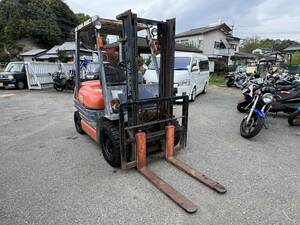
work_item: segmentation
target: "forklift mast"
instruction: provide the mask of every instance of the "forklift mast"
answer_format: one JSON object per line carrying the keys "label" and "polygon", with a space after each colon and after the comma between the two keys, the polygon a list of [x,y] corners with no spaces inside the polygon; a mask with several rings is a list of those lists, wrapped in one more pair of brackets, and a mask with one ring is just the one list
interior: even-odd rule
{"label": "forklift mast", "polygon": [[[117,19],[122,21],[123,27],[122,38],[120,39],[121,43],[124,43],[122,50],[122,59],[126,69],[127,85],[127,96],[128,102],[139,101],[139,78],[137,60],[138,55],[137,36],[137,24],[139,23],[145,25],[146,27],[153,26],[157,26],[157,30],[158,42],[160,46],[161,59],[160,62],[159,87],[159,98],[167,98],[173,96],[174,63],[175,43],[175,19],[170,19],[165,22],[139,18],[129,10],[117,16]],[[165,119],[173,115],[173,107],[172,103],[162,102],[160,106],[160,118]],[[128,108],[128,125],[137,125],[138,121],[138,113],[136,107]]]}

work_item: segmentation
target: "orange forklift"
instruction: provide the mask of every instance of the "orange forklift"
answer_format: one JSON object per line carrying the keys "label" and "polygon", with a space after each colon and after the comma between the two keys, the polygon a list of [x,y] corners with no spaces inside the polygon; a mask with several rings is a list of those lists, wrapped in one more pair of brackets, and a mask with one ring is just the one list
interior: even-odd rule
{"label": "orange forklift", "polygon": [[[120,167],[124,169],[136,167],[139,172],[161,191],[188,213],[193,213],[197,211],[197,206],[154,173],[147,168],[146,160],[148,155],[157,153],[164,154],[168,162],[210,188],[221,194],[226,192],[225,187],[194,169],[190,166],[174,157],[175,150],[185,148],[187,141],[188,117],[188,96],[175,96],[173,87],[174,73],[175,23],[175,18],[164,21],[158,21],[140,18],[129,10],[117,16],[115,21],[96,17],[92,18],[75,28],[76,52],[76,84],[74,96],[74,105],[76,109],[74,113],[74,121],[77,132],[88,135],[101,146],[102,152],[105,159],[112,167]],[[87,81],[83,79],[80,73],[80,33],[93,30],[95,35],[100,70],[98,80]],[[146,34],[146,40],[156,66],[159,83],[145,84],[139,73],[137,61],[139,56],[137,40],[139,32]],[[107,67],[107,63],[103,61],[102,40],[100,36],[104,34],[115,35],[119,36],[119,63],[111,75]],[[173,104],[177,100],[182,100],[182,109],[179,116],[175,116]],[[156,60],[155,54],[159,51],[161,56],[159,66]]]}

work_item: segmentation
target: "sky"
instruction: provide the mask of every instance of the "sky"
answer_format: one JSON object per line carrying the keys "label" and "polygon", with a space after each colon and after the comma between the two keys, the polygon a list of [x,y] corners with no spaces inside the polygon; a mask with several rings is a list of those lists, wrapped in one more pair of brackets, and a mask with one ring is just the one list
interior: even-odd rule
{"label": "sky", "polygon": [[300,42],[300,4],[299,0],[153,0],[149,1],[135,0],[90,0],[86,1],[80,0],[64,0],[74,12],[83,12],[91,16],[96,15],[105,18],[115,19],[116,15],[130,9],[140,17],[152,19],[163,20],[176,17],[176,33],[184,32],[190,29],[205,26],[216,22],[220,19],[229,25],[234,27],[234,35],[241,38],[252,37],[268,38],[291,39]]}

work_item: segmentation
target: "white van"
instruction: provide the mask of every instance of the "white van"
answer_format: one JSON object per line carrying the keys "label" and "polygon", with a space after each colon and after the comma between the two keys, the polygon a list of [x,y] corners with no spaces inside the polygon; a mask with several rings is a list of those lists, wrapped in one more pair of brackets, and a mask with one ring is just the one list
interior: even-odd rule
{"label": "white van", "polygon": [[[179,52],[175,51],[174,70],[174,88],[176,92],[176,96],[182,96],[184,93],[188,95],[190,100],[194,101],[196,96],[201,93],[206,93],[208,85],[209,77],[209,66],[208,57],[204,55],[199,53],[183,52]],[[151,63],[148,68],[144,76],[146,83],[157,83],[158,81],[154,65]],[[157,57],[158,65],[160,61],[160,54]]]}

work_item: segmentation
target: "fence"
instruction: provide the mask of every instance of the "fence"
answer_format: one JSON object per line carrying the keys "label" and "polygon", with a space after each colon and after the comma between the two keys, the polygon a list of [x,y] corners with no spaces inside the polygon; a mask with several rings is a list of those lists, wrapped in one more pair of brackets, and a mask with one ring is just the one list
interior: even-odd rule
{"label": "fence", "polygon": [[66,75],[70,73],[70,72],[73,68],[73,64],[61,63],[50,63],[44,62],[46,63],[36,62],[29,62],[31,63],[26,63],[26,72],[28,84],[28,88],[31,89],[42,89],[52,87],[53,83],[53,82],[51,74],[60,71]]}
{"label": "fence", "polygon": [[[40,89],[52,87],[53,81],[51,76],[49,75],[55,72],[62,71],[63,74],[69,75],[73,70],[74,72],[75,68],[74,64],[64,63],[54,63],[34,62],[26,62],[25,65],[28,84],[28,88],[31,89]],[[87,64],[86,68],[82,68],[81,71],[81,78],[85,78],[85,79],[97,77],[99,72],[99,63],[96,63],[92,62],[88,64]]]}
{"label": "fence", "polygon": [[48,73],[53,73],[59,71],[59,63],[45,63],[29,62],[25,64],[27,80],[29,89],[41,89],[49,87],[51,87],[53,83],[52,77]]}

